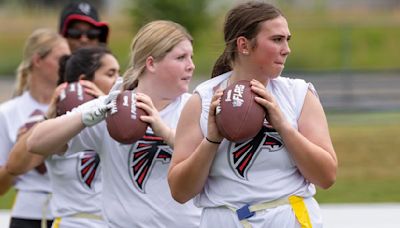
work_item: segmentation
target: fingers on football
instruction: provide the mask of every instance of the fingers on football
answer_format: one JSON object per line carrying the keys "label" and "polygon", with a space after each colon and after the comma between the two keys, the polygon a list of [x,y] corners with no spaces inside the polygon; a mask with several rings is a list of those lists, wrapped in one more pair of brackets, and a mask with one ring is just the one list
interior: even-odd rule
{"label": "fingers on football", "polygon": [[223,90],[222,89],[218,89],[213,96],[211,101],[210,110],[210,115],[216,116],[215,115],[216,111],[216,107],[219,105],[221,98],[223,94]]}
{"label": "fingers on football", "polygon": [[142,93],[137,93],[136,100],[136,105],[137,107],[142,109],[149,115],[153,115],[153,114],[156,110],[155,106],[154,106],[150,97]]}

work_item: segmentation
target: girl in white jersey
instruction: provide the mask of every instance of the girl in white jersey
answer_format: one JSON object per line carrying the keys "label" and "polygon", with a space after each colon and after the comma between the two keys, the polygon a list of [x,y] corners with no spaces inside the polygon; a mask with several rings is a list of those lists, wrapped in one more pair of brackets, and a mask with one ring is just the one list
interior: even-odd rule
{"label": "girl in white jersey", "polygon": [[[267,227],[271,228],[322,227],[321,215],[318,204],[313,197],[316,185],[322,188],[329,188],[334,182],[336,177],[337,161],[328,130],[327,122],[321,105],[311,84],[306,83],[302,80],[285,78],[280,76],[290,50],[288,44],[291,36],[286,19],[278,9],[267,3],[252,1],[238,5],[229,12],[226,18],[224,30],[226,47],[222,56],[218,59],[213,71],[213,78],[199,85],[183,110],[177,129],[175,147],[168,178],[173,197],[182,204],[193,197],[197,206],[204,208],[200,227]],[[254,138],[242,143],[231,142],[222,137],[215,124],[215,110],[225,86],[240,80],[251,80],[251,88],[258,96],[254,100],[266,109],[266,118],[263,128]]]}
{"label": "girl in white jersey", "polygon": [[[102,208],[108,227],[166,227],[183,228],[198,227],[200,220],[200,209],[194,206],[191,201],[184,204],[176,203],[170,193],[167,181],[167,173],[174,143],[175,129],[182,108],[190,96],[187,92],[194,69],[193,58],[192,38],[182,26],[174,22],[161,20],[151,22],[140,29],[132,41],[130,66],[124,75],[123,89],[134,90],[137,95],[137,107],[144,109],[148,115],[140,117],[143,121],[148,122],[150,126],[143,137],[133,144],[121,144],[111,138],[107,130],[105,120],[105,113],[110,107],[110,103],[120,91],[113,91],[106,97],[89,102],[79,107],[74,113],[42,122],[34,130],[28,141],[28,148],[35,153],[45,154],[54,153],[53,147],[63,151],[68,142],[69,151],[95,150],[99,155],[102,163],[103,180],[102,198]],[[62,131],[54,130],[63,127]],[[51,136],[46,132],[52,132]]]}
{"label": "girl in white jersey", "polygon": [[[52,190],[52,203],[55,220],[53,224],[53,228],[78,228],[83,227],[100,228],[106,226],[101,214],[101,194],[100,160],[97,154],[94,151],[89,150],[76,153],[69,153],[67,152],[63,155],[52,155],[47,157],[46,164],[50,178]],[[97,97],[108,93],[118,76],[119,72],[119,65],[116,59],[106,47],[95,47],[81,48],[73,52],[73,54],[62,57],[60,61],[59,79],[59,83],[80,81],[87,93]],[[26,146],[26,137],[24,135],[18,142],[11,152],[10,157],[7,163],[7,169],[11,172],[20,174],[27,171],[44,161],[45,157],[41,156],[35,156],[27,151]],[[58,97],[59,91],[67,85],[62,83],[54,94],[54,102]],[[51,109],[46,113],[47,117],[55,117],[55,110]]]}
{"label": "girl in white jersey", "polygon": [[15,91],[15,97],[0,106],[0,184],[3,194],[12,185],[18,190],[11,214],[10,228],[21,228],[25,227],[34,228],[38,228],[42,225],[46,225],[50,226],[53,218],[49,204],[49,198],[51,190],[48,175],[43,163],[42,164],[23,175],[17,176],[12,175],[6,170],[5,165],[11,149],[16,142],[19,135],[26,131],[25,124],[30,118],[38,113],[45,113],[57,84],[59,64],[57,63],[62,55],[71,54],[66,40],[56,33],[47,29],[38,29],[33,32],[26,41],[23,53],[23,59],[18,68],[17,81],[17,87]]}

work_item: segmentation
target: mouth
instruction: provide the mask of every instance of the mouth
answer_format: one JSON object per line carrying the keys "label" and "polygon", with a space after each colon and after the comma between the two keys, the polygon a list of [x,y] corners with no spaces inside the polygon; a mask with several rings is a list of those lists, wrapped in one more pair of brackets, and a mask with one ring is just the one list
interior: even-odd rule
{"label": "mouth", "polygon": [[185,77],[181,78],[181,80],[186,81],[190,81],[192,77],[190,76]]}

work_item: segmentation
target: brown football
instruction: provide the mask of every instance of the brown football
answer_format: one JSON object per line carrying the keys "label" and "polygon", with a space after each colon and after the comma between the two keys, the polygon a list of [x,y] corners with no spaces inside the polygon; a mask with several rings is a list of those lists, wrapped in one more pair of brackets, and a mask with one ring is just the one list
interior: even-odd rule
{"label": "brown football", "polygon": [[141,138],[145,135],[148,124],[139,119],[141,115],[147,115],[144,110],[136,107],[136,93],[130,90],[125,90],[119,94],[113,104],[113,107],[108,111],[106,119],[108,134],[115,140],[123,144],[131,144],[135,142]]}
{"label": "brown football", "polygon": [[257,95],[251,91],[250,82],[245,80],[238,81],[228,86],[223,92],[220,103],[217,107],[216,114],[216,124],[221,134],[227,139],[234,142],[242,142],[251,138],[255,137],[262,128],[265,116],[265,112],[262,106],[257,103],[254,99]]}
{"label": "brown football", "polygon": [[64,114],[69,111],[70,111],[74,108],[95,98],[94,96],[87,94],[84,90],[83,86],[78,82],[70,82],[72,83],[68,83],[67,87],[61,91],[56,105],[57,115],[59,116]]}

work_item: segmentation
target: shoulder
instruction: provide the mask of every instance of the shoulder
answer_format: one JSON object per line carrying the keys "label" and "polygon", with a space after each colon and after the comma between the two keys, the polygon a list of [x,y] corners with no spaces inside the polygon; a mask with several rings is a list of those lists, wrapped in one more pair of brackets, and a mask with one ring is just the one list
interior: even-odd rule
{"label": "shoulder", "polygon": [[214,88],[218,85],[223,81],[227,79],[231,74],[231,72],[228,72],[223,74],[207,80],[201,83],[195,88],[194,93],[198,93],[201,97],[209,95],[212,95],[214,92]]}
{"label": "shoulder", "polygon": [[285,87],[290,89],[290,88],[302,86],[307,86],[307,84],[305,80],[297,78],[293,78],[280,76],[272,80],[271,81],[272,84],[281,87]]}
{"label": "shoulder", "polygon": [[19,109],[22,108],[20,104],[22,104],[24,99],[24,95],[20,95],[22,96],[15,97],[11,99],[0,104],[0,113],[6,113],[14,111],[15,109]]}
{"label": "shoulder", "polygon": [[191,93],[185,93],[180,96],[181,103],[185,103],[189,100],[192,95]]}

